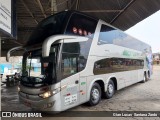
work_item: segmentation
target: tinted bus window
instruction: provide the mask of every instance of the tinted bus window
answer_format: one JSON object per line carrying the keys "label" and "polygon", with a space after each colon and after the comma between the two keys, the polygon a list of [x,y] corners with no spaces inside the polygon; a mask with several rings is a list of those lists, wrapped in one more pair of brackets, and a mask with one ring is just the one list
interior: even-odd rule
{"label": "tinted bus window", "polygon": [[133,59],[119,58],[108,58],[100,60],[96,62],[95,61],[93,73],[96,75],[110,73],[121,72],[125,71],[134,70],[143,69],[144,65],[144,60]]}
{"label": "tinted bus window", "polygon": [[100,45],[101,44],[113,44],[113,41],[117,39],[119,34],[118,32],[119,31],[111,27],[104,25],[102,25],[100,32],[98,44]]}
{"label": "tinted bus window", "polygon": [[105,44],[114,44],[120,46],[126,47],[132,49],[140,51],[145,52],[145,50],[150,50],[150,46],[146,44],[141,41],[138,40],[128,35],[124,32],[120,30],[112,28],[112,27],[106,25],[102,25],[101,28],[99,36],[98,45]]}
{"label": "tinted bus window", "polygon": [[70,76],[83,70],[86,66],[86,64],[88,57],[90,46],[90,45],[91,44],[87,43],[91,41],[89,40],[85,42],[66,43],[63,44],[62,55],[62,64],[61,62],[62,70],[62,77],[65,78]]}
{"label": "tinted bus window", "polygon": [[60,12],[62,13],[58,13],[49,17],[45,19],[41,22],[39,24],[30,37],[27,44],[25,45],[28,46],[30,45],[42,43],[45,39],[53,35],[60,34],[62,34],[63,30],[64,21],[66,16],[66,12]]}
{"label": "tinted bus window", "polygon": [[95,32],[96,27],[97,23],[97,20],[94,19],[87,16],[76,13],[73,13],[69,21],[65,34],[68,34],[82,36],[86,36],[92,38]]}

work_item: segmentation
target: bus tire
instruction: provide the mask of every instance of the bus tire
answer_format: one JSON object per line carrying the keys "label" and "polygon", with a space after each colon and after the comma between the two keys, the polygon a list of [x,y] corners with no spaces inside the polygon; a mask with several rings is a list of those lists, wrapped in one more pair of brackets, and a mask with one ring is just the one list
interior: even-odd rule
{"label": "bus tire", "polygon": [[91,106],[97,105],[100,101],[101,99],[101,88],[99,84],[95,82],[92,87],[90,93],[90,98],[88,104]]}
{"label": "bus tire", "polygon": [[151,75],[149,70],[147,73],[148,73],[148,80],[152,79],[151,78]]}
{"label": "bus tire", "polygon": [[147,80],[147,75],[148,74],[144,73],[144,77],[143,78],[142,83],[145,83]]}
{"label": "bus tire", "polygon": [[109,80],[107,88],[107,90],[104,94],[104,97],[108,99],[111,98],[112,98],[113,94],[114,96],[115,90],[115,86],[113,81],[111,80]]}

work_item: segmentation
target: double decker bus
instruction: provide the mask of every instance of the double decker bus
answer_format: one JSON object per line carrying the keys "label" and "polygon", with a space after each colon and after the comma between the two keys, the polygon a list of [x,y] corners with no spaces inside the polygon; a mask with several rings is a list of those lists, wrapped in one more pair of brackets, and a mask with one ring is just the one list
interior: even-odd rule
{"label": "double decker bus", "polygon": [[111,98],[116,91],[133,84],[141,81],[146,82],[151,75],[148,66],[148,62],[146,52],[151,52],[151,47],[147,44],[132,37],[120,30],[112,26],[101,20],[76,11],[63,11],[47,18],[38,24],[25,46],[21,47],[26,50],[23,55],[22,75],[19,87],[19,100],[26,105],[32,108],[43,111],[63,111],[78,105],[88,102],[91,106],[96,105],[100,102],[102,95],[106,98]]}

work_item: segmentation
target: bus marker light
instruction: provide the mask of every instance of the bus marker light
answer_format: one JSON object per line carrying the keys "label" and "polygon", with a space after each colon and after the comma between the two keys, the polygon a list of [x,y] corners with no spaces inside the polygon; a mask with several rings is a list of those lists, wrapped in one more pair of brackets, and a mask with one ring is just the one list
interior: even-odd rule
{"label": "bus marker light", "polygon": [[91,36],[91,32],[88,32],[88,35]]}
{"label": "bus marker light", "polygon": [[77,28],[75,27],[73,27],[73,31],[76,35],[77,31]]}
{"label": "bus marker light", "polygon": [[87,32],[88,31],[84,30],[84,36],[87,36]]}
{"label": "bus marker light", "polygon": [[80,92],[83,96],[85,93],[83,90],[80,90]]}
{"label": "bus marker light", "polygon": [[72,94],[68,93],[67,96],[70,96]]}
{"label": "bus marker light", "polygon": [[79,29],[79,34],[82,35],[82,29]]}

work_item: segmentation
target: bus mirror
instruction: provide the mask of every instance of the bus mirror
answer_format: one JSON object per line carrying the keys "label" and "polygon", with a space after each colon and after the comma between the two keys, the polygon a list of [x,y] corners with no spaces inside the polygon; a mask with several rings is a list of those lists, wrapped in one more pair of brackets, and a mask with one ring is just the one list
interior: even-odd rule
{"label": "bus mirror", "polygon": [[16,50],[21,49],[22,49],[22,46],[17,46],[19,47],[15,47],[11,49],[7,52],[6,59],[7,62],[9,62],[10,56],[11,53]]}

